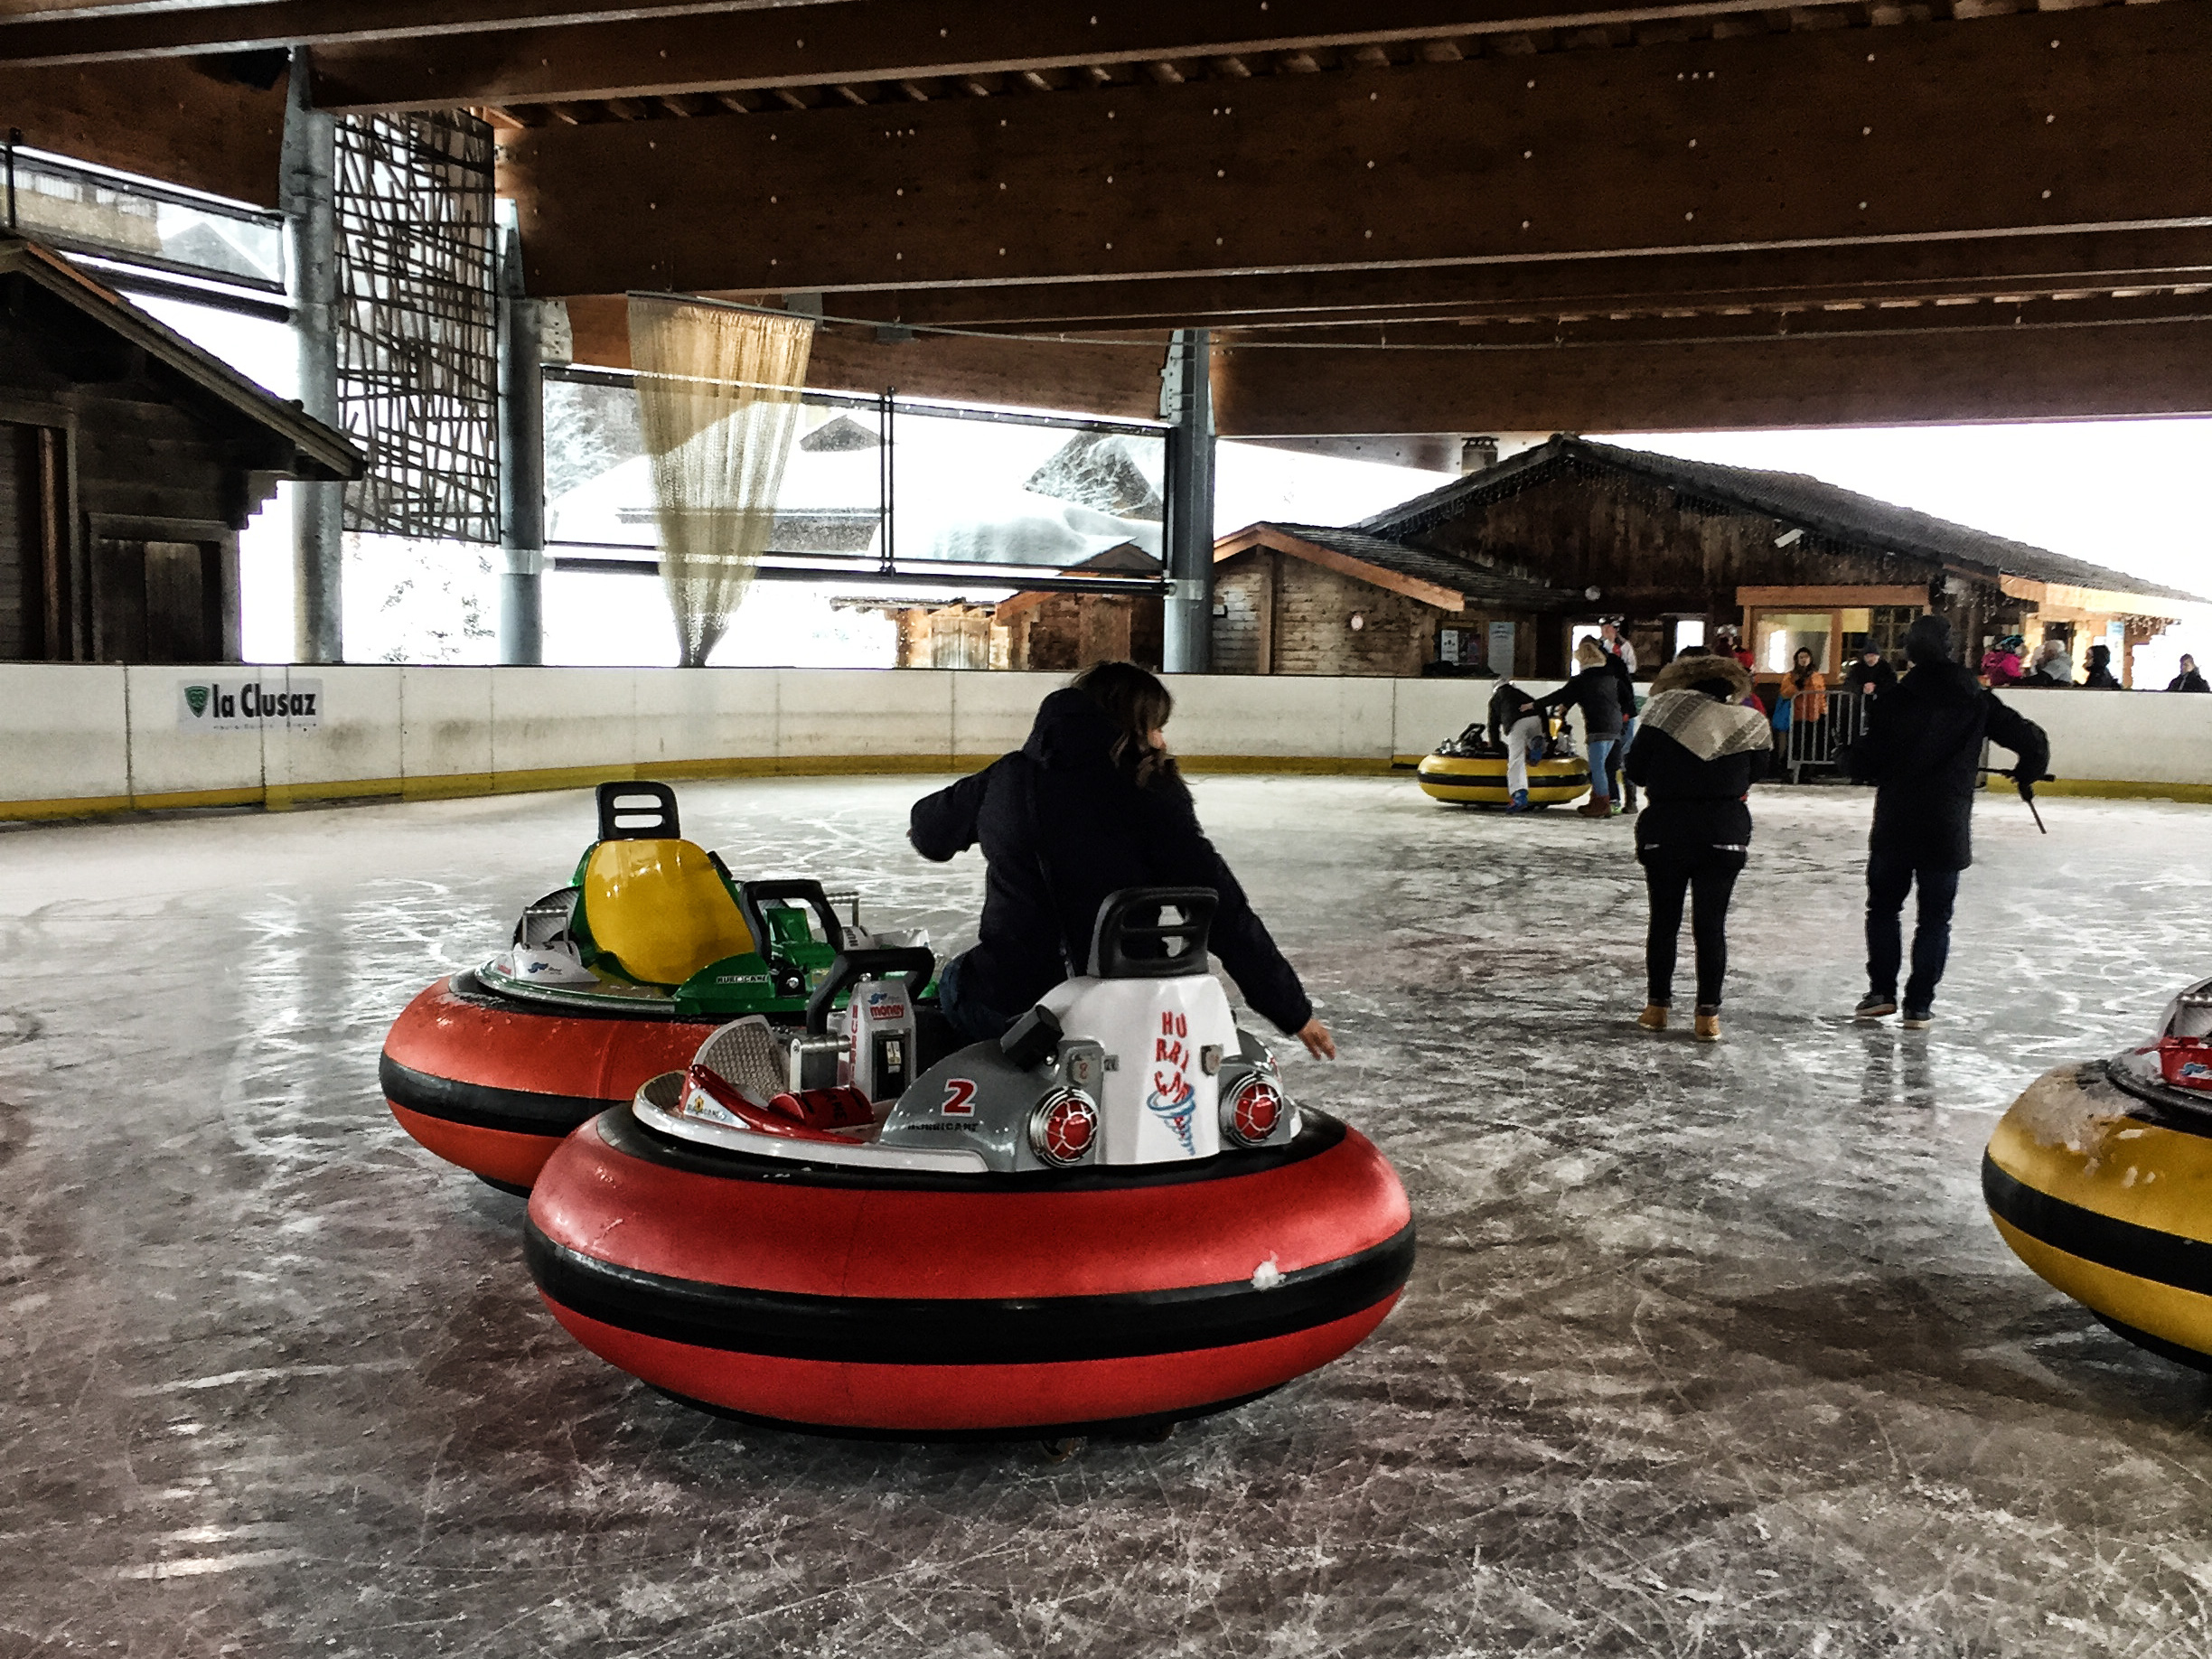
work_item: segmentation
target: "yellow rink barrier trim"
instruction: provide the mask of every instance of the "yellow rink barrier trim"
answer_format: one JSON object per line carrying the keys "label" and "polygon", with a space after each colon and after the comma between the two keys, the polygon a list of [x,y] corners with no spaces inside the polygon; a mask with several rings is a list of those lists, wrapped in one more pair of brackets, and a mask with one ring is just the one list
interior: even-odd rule
{"label": "yellow rink barrier trim", "polygon": [[[146,811],[259,806],[279,811],[314,803],[356,800],[436,800],[556,791],[642,780],[676,782],[759,777],[921,775],[978,772],[999,757],[996,755],[825,755],[697,758],[573,767],[274,783],[220,790],[0,801],[0,821],[81,819]],[[1179,768],[1193,774],[1387,775],[1393,763],[1384,758],[1251,755],[1177,755]]]}
{"label": "yellow rink barrier trim", "polygon": [[[217,790],[151,792],[123,795],[0,801],[0,821],[92,818],[134,812],[261,806],[275,811],[317,802],[374,799],[431,800],[553,791],[646,779],[674,782],[750,777],[901,775],[977,772],[998,757],[995,755],[821,755],[682,759],[576,767],[272,783]],[[1176,756],[1182,771],[1195,774],[1264,774],[1373,776],[1416,769],[1426,755],[1396,754],[1390,757],[1197,755]],[[2103,780],[2057,780],[2039,784],[2039,794],[2212,804],[2212,785]]]}
{"label": "yellow rink barrier trim", "polygon": [[2188,803],[2212,803],[2212,784],[2172,783],[2151,783],[2109,780],[2058,780],[2042,782],[2036,786],[2038,795],[2067,796],[2135,800],[2168,800]]}

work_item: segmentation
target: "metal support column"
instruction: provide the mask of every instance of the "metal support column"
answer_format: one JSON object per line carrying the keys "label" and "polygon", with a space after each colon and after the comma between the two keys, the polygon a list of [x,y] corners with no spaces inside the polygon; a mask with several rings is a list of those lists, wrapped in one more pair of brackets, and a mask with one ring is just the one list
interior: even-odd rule
{"label": "metal support column", "polygon": [[1210,355],[1208,330],[1175,330],[1162,373],[1161,417],[1174,423],[1167,436],[1165,533],[1168,591],[1165,605],[1163,668],[1169,673],[1204,673],[1210,670],[1213,605],[1214,437],[1210,393]]}
{"label": "metal support column", "polygon": [[[283,145],[282,186],[294,269],[300,402],[304,412],[333,426],[340,423],[334,311],[337,302],[334,118],[311,106],[312,79],[306,48],[292,51]],[[342,661],[342,608],[344,484],[304,482],[295,485],[295,657],[301,662],[322,663]]]}
{"label": "metal support column", "polygon": [[544,566],[545,473],[540,312],[537,303],[524,295],[519,231],[511,226],[501,232],[499,258],[500,304],[499,468],[501,533],[503,564],[500,592],[499,660],[503,664],[537,665],[543,661],[542,576]]}

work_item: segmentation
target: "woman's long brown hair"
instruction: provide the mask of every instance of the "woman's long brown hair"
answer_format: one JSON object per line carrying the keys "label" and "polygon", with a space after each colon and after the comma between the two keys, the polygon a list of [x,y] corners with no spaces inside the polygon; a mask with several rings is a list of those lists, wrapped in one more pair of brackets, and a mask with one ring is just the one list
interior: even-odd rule
{"label": "woman's long brown hair", "polygon": [[1117,764],[1133,767],[1134,783],[1147,788],[1160,777],[1176,775],[1174,760],[1150,745],[1149,734],[1165,726],[1173,712],[1173,698],[1162,681],[1150,672],[1128,661],[1103,661],[1081,670],[1070,684],[1102,708],[1117,731],[1111,755]]}

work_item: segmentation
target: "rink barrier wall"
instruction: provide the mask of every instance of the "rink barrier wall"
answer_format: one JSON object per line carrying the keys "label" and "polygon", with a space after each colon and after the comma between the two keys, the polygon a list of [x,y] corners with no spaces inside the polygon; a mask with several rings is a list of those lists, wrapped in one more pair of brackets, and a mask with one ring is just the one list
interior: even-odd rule
{"label": "rink barrier wall", "polygon": [[[0,664],[7,741],[0,746],[0,817],[22,820],[176,809],[296,804],[361,798],[424,799],[571,788],[609,781],[970,771],[1022,743],[1040,699],[1065,680],[1056,674],[910,670],[501,668],[355,665],[263,669]],[[1172,738],[1186,768],[1195,773],[1382,773],[1408,765],[1486,712],[1489,680],[1177,675]],[[2047,691],[2005,695],[2052,735],[2056,782],[2045,792],[2212,801],[2212,698]],[[321,682],[320,723],[303,729],[279,719],[238,732],[183,728],[183,688],[253,679],[274,690]]]}

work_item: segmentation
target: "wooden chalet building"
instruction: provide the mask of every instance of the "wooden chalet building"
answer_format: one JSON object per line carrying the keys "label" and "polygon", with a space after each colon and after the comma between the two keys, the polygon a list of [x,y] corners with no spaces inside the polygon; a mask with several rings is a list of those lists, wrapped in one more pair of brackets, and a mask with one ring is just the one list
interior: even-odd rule
{"label": "wooden chalet building", "polygon": [[1258,523],[1217,541],[1214,652],[1216,671],[1409,674],[1438,662],[1544,679],[1566,674],[1574,633],[1608,617],[1624,619],[1646,673],[1688,637],[1711,640],[1721,627],[1739,628],[1762,674],[1778,674],[1801,646],[1830,674],[1870,642],[1894,657],[1910,621],[1930,610],[1951,617],[1963,655],[1976,661],[1987,642],[2008,633],[2067,641],[2078,668],[2089,644],[2113,640],[2116,664],[2168,626],[2193,596],[1796,474],[1725,466],[1561,436],[1345,529]]}
{"label": "wooden chalet building", "polygon": [[1215,542],[1213,667],[1219,673],[1385,676],[1418,676],[1436,662],[1483,664],[1495,652],[1500,673],[1541,674],[1543,651],[1578,601],[1541,580],[1488,562],[1453,558],[1363,530],[1263,521]]}
{"label": "wooden chalet building", "polygon": [[237,535],[283,478],[346,482],[361,474],[364,462],[342,435],[272,395],[36,243],[0,233],[0,659],[88,662],[235,661],[240,653]]}

